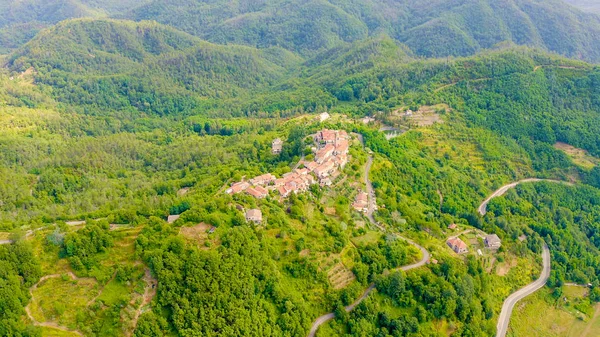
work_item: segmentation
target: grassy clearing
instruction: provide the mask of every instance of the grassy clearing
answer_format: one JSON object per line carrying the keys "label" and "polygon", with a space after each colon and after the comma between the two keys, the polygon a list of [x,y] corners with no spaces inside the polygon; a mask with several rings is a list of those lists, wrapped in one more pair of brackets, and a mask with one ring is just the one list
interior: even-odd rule
{"label": "grassy clearing", "polygon": [[33,292],[33,300],[30,307],[33,317],[40,322],[47,322],[51,321],[73,329],[77,329],[77,312],[84,312],[88,304],[99,292],[99,287],[97,282],[93,279],[85,279],[73,280],[69,277],[65,275],[63,277],[51,278],[39,284],[37,288]]}
{"label": "grassy clearing", "polygon": [[[74,280],[66,273],[73,272],[67,259],[60,259],[60,248],[48,243],[45,237],[55,229],[37,231],[30,240],[36,254],[40,259],[44,275],[64,274],[65,275],[48,279],[39,283],[37,287],[32,289],[33,297],[29,307],[34,320],[43,323],[56,324],[74,330],[78,329],[86,335],[94,333],[99,336],[122,336],[131,324],[131,320],[144,292],[144,268],[135,252],[135,241],[143,227],[125,227],[113,230],[114,245],[98,256],[99,264],[90,270],[76,272],[87,277]],[[43,336],[72,336],[75,334],[48,327],[43,327]],[[130,275],[129,281],[120,281],[115,278],[117,267],[128,267]],[[97,331],[91,332],[93,322],[102,327]],[[68,227],[68,231],[77,231],[77,227]]]}
{"label": "grassy clearing", "polygon": [[576,286],[563,286],[561,298],[555,299],[551,294],[551,290],[545,288],[519,302],[515,308],[511,322],[509,336],[587,337],[600,335],[600,305],[592,307],[587,298],[587,288]]}
{"label": "grassy clearing", "polygon": [[46,235],[51,231],[40,231],[35,233],[32,242],[33,248],[36,255],[40,261],[43,274],[48,275],[66,273],[72,271],[70,267],[69,262],[65,259],[59,259],[59,247],[46,244]]}
{"label": "grassy clearing", "polygon": [[374,231],[370,231],[366,233],[366,234],[352,238],[351,239],[352,242],[357,246],[362,246],[367,245],[371,243],[376,243],[380,239],[382,235],[381,232]]}
{"label": "grassy clearing", "polygon": [[115,304],[122,300],[128,300],[131,295],[132,289],[123,283],[112,280],[102,289],[102,294],[96,300],[101,302],[108,306]]}
{"label": "grassy clearing", "polygon": [[[212,240],[207,245],[207,241],[210,236],[208,232],[212,226],[203,222],[202,222],[194,226],[188,227],[180,227],[180,234],[189,242],[198,245],[198,246],[207,248],[217,243],[216,239]],[[214,234],[212,238],[217,238]]]}
{"label": "grassy clearing", "polygon": [[42,327],[41,329],[41,333],[42,337],[78,337],[79,335],[73,332],[70,332],[57,329],[49,327]]}
{"label": "grassy clearing", "polygon": [[573,163],[585,169],[591,169],[595,167],[600,161],[598,158],[592,156],[586,151],[582,149],[574,147],[570,145],[565,143],[558,142],[553,146],[557,149],[563,151],[566,155],[570,157]]}
{"label": "grassy clearing", "polygon": [[600,304],[595,305],[595,311],[594,315],[590,321],[588,323],[581,337],[589,337],[596,336],[600,334]]}
{"label": "grassy clearing", "polygon": [[587,324],[570,313],[556,306],[549,304],[547,300],[550,296],[550,291],[547,289],[542,289],[518,303],[513,312],[509,328],[509,337],[526,336],[555,337],[553,336],[577,337],[581,336]]}

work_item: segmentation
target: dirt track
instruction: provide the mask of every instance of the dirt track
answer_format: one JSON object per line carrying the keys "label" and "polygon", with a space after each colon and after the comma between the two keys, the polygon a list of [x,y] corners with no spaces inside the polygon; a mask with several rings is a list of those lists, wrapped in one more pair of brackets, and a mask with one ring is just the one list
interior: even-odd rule
{"label": "dirt track", "polygon": [[[365,168],[365,183],[367,187],[367,193],[369,197],[369,203],[367,215],[369,221],[381,231],[385,232],[386,228],[382,225],[376,222],[373,215],[376,207],[375,196],[372,184],[369,178],[369,173],[373,160],[372,154],[370,155]],[[427,250],[410,239],[397,235],[400,238],[419,249],[422,253],[422,257],[418,262],[397,268],[394,270],[401,270],[406,271],[423,266],[430,260],[430,254]],[[327,322],[335,317],[335,314],[331,312],[318,317],[313,324],[307,337],[314,337],[317,331],[321,325]],[[366,299],[375,288],[375,284],[370,284],[369,286],[357,300],[348,306],[344,307],[346,312],[350,312],[365,299]],[[362,143],[362,136],[361,138],[360,137]]]}
{"label": "dirt track", "polygon": [[61,277],[66,274],[74,280],[78,280],[79,279],[76,275],[71,272],[66,273],[47,275],[41,278],[36,284],[31,287],[29,291],[31,296],[31,299],[29,303],[25,308],[26,313],[28,317],[33,323],[36,326],[47,327],[63,331],[68,332],[81,336],[84,336],[80,331],[76,330],[71,330],[68,328],[57,324],[52,322],[39,322],[35,319],[31,313],[30,306],[33,301],[34,301],[34,297],[33,293],[37,288],[40,283],[47,280],[51,278],[57,278]]}

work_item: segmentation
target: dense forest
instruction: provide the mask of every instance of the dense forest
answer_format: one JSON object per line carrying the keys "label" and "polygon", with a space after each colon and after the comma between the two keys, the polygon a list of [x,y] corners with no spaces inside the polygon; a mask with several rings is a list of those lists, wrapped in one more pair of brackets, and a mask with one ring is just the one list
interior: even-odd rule
{"label": "dense forest", "polygon": [[32,326],[25,324],[21,318],[24,313],[24,308],[29,300],[29,295],[28,288],[37,282],[41,275],[41,270],[37,258],[33,253],[31,248],[27,243],[21,242],[11,245],[0,245],[0,334],[4,336],[40,336],[39,331]]}
{"label": "dense forest", "polygon": [[[553,255],[554,266],[549,286],[559,286],[568,280],[582,284],[593,283],[596,287],[600,285],[600,261],[598,251],[600,244],[600,240],[597,216],[600,195],[598,189],[590,187],[581,187],[575,188],[549,184],[520,187],[505,198],[496,200],[490,205],[490,218],[485,220],[491,225],[500,227],[508,236],[516,237],[533,231],[546,241],[551,248]],[[567,251],[564,247],[569,247]]]}
{"label": "dense forest", "polygon": [[134,20],[153,20],[179,29],[206,40],[222,44],[231,43],[247,45],[258,48],[281,47],[307,57],[323,51],[384,33],[407,46],[417,55],[428,57],[467,56],[506,42],[541,48],[567,56],[590,61],[599,61],[600,55],[594,46],[599,42],[600,18],[587,12],[590,6],[582,1],[575,4],[583,7],[583,11],[573,7],[560,0],[534,1],[445,0],[432,3],[425,1],[335,1],[317,0],[301,2],[288,0],[250,1],[239,2],[188,0],[175,3],[162,1],[66,0],[41,1],[37,0],[19,1],[16,5],[8,0],[2,0],[0,7],[0,50],[13,50],[32,38],[39,30],[65,19],[87,17],[95,18],[106,17]]}
{"label": "dense forest", "polygon": [[[589,289],[588,301],[600,301],[599,219],[600,185],[600,68],[581,60],[596,61],[600,19],[556,1],[363,1],[185,1],[181,2],[89,0],[0,2],[0,54],[0,119],[0,336],[44,336],[59,332],[40,323],[49,322],[63,333],[90,336],[306,336],[316,318],[331,311],[336,319],[321,327],[317,336],[492,336],[504,298],[539,276],[541,244],[547,243],[552,253],[552,274],[547,286],[557,300],[565,283],[574,282]],[[230,184],[271,172],[278,178],[313,160],[314,134],[325,127],[349,132],[349,160],[329,187],[314,185],[303,193],[282,199],[275,190],[260,200],[245,194],[224,194]],[[560,180],[571,184],[523,184],[491,202],[485,217],[476,212],[479,204],[501,185],[530,177]],[[371,217],[352,208],[358,193],[366,191],[369,175],[378,209]],[[453,235],[462,235],[472,251],[457,255],[444,242]],[[401,267],[417,262],[425,255],[403,238],[414,240],[432,255],[427,264],[405,272]],[[481,238],[490,232],[503,239],[500,250],[486,249]],[[265,221],[259,226],[246,220],[246,210],[259,208]],[[350,313],[344,310],[368,289],[376,289]],[[272,153],[272,140],[283,139],[282,153]],[[322,122],[314,117],[325,110],[332,116]],[[466,233],[450,231],[452,223]]]}

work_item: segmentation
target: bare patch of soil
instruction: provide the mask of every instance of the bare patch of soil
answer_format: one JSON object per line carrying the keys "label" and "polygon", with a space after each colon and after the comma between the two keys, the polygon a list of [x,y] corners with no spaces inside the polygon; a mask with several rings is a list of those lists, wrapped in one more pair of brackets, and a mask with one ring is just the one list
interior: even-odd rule
{"label": "bare patch of soil", "polygon": [[496,274],[499,276],[505,276],[512,268],[517,266],[518,261],[515,259],[511,259],[510,261],[506,261],[502,263],[497,265]]}
{"label": "bare patch of soil", "polygon": [[326,207],[324,213],[327,215],[334,216],[336,215],[336,211],[334,207]]}
{"label": "bare patch of soil", "polygon": [[574,163],[579,166],[587,169],[591,169],[595,167],[600,161],[599,159],[592,156],[586,151],[582,149],[578,148],[562,142],[557,142],[554,146],[555,148],[564,152],[567,156],[571,158]]}

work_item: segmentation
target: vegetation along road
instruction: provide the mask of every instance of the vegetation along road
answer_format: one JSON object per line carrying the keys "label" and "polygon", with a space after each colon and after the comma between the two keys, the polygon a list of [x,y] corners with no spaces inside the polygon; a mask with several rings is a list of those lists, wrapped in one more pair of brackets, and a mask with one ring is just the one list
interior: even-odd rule
{"label": "vegetation along road", "polygon": [[543,267],[541,275],[537,280],[512,294],[505,300],[501,311],[497,325],[497,333],[496,337],[505,337],[507,332],[508,327],[513,308],[518,301],[533,293],[543,287],[549,278],[551,267],[551,263],[550,252],[547,245],[544,245],[542,254],[543,260]]}
{"label": "vegetation along road", "polygon": [[[532,283],[512,294],[505,300],[501,312],[497,325],[497,333],[496,337],[504,337],[507,332],[508,326],[514,305],[523,298],[533,293],[544,286],[549,277],[551,268],[550,263],[550,253],[547,245],[544,245],[542,254],[543,260],[543,269],[540,278]],[[525,179],[505,185],[500,188],[493,193],[479,206],[478,211],[479,215],[485,215],[487,211],[487,205],[493,198],[501,196],[507,192],[510,189],[522,183],[535,182],[539,182],[543,181],[571,185],[571,183],[557,180],[548,179],[528,178],[530,179]]]}
{"label": "vegetation along road", "polygon": [[487,205],[493,198],[504,195],[509,189],[513,188],[522,183],[535,182],[542,182],[540,181],[566,184],[570,185],[570,183],[562,181],[549,179],[527,178],[529,179],[525,179],[505,185],[500,188],[493,193],[479,206],[478,211],[479,215],[485,215],[487,212]]}
{"label": "vegetation along road", "polygon": [[[376,221],[373,216],[376,204],[374,190],[371,182],[369,178],[369,172],[374,158],[370,154],[365,169],[365,182],[367,189],[367,193],[369,197],[369,203],[367,217],[372,224],[382,231],[386,231],[385,227]],[[406,271],[423,266],[430,260],[430,254],[427,250],[410,239],[397,235],[400,238],[406,241],[420,250],[422,254],[422,258],[418,262],[397,268],[394,270],[401,270]],[[331,312],[317,318],[313,324],[308,335],[310,337],[314,337],[319,327],[335,317],[335,313]],[[355,302],[345,307],[345,312],[350,312],[366,298],[375,289],[375,285],[372,283]]]}

